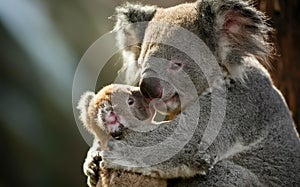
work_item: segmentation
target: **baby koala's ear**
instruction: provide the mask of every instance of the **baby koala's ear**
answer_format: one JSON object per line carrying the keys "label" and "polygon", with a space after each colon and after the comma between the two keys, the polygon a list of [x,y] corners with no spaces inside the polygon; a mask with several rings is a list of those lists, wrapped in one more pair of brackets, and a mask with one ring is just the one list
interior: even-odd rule
{"label": "baby koala's ear", "polygon": [[83,124],[87,129],[91,129],[91,120],[90,116],[88,112],[89,107],[93,98],[95,97],[95,93],[94,93],[90,91],[86,91],[81,97],[78,103],[77,110],[78,108],[80,112],[80,116],[79,117]]}

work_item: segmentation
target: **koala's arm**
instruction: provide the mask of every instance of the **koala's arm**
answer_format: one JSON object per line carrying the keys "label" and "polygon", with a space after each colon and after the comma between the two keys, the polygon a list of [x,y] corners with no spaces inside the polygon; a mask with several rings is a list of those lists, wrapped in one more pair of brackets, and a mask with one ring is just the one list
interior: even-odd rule
{"label": "koala's arm", "polygon": [[172,179],[168,180],[168,184],[171,186],[176,187],[189,187],[208,186],[213,187],[240,186],[264,186],[259,180],[256,175],[249,170],[232,162],[228,160],[224,160],[215,164],[213,168],[206,174],[208,175],[198,176],[188,179]]}
{"label": "koala's arm", "polygon": [[165,178],[190,177],[207,172],[214,160],[207,153],[200,153],[198,144],[201,137],[195,136],[193,134],[201,134],[197,128],[198,124],[197,115],[194,113],[200,111],[195,109],[199,103],[195,103],[177,116],[174,120],[166,122],[160,123],[157,128],[148,132],[143,132],[133,131],[127,132],[123,140],[109,140],[108,144],[109,150],[104,150],[101,154],[107,167],[117,169],[121,168],[124,169],[133,168],[134,172],[135,172],[154,177]]}
{"label": "koala's arm", "polygon": [[100,149],[101,147],[98,139],[96,138],[95,137],[93,144],[93,145],[89,150],[87,154],[87,156],[83,165],[83,170],[85,174],[87,177],[87,183],[89,187],[94,187],[98,186],[99,187],[100,169],[100,163],[102,159],[101,158],[100,153]]}

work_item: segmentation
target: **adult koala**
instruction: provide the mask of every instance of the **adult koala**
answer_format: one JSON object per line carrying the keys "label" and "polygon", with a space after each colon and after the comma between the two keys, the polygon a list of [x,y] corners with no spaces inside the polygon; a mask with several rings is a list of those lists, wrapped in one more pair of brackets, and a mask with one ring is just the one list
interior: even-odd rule
{"label": "adult koala", "polygon": [[[198,105],[200,115],[195,119],[190,119],[198,123],[193,137],[187,145],[188,149],[199,151],[204,143],[203,155],[205,160],[210,159],[208,170],[201,176],[196,175],[189,178],[169,179],[169,186],[296,186],[300,186],[300,142],[287,106],[280,92],[274,87],[268,73],[259,62],[266,62],[267,57],[270,56],[271,46],[267,41],[270,29],[266,24],[264,16],[246,2],[233,0],[201,0],[194,3],[180,5],[166,9],[139,5],[127,4],[117,9],[117,18],[116,29],[125,28],[118,33],[118,40],[121,48],[125,48],[123,55],[125,62],[125,72],[128,82],[136,82],[138,76],[132,77],[133,72],[140,73],[140,88],[143,95],[150,100],[159,100],[164,102],[164,107],[156,106],[157,110],[169,114],[175,111],[182,112],[173,121],[186,114],[190,106]],[[205,138],[205,129],[209,128],[208,123],[212,111],[214,97],[218,100],[226,99],[226,106],[221,126],[217,135],[209,143],[209,136]],[[183,28],[197,36],[208,46],[210,52],[216,60],[200,56],[209,53],[204,48],[194,44],[190,37],[178,35],[179,28]],[[146,26],[132,27],[130,24],[145,21],[149,21]],[[172,46],[174,39],[183,42],[179,50]],[[132,141],[143,142],[147,140],[146,136],[138,136]],[[141,43],[126,48],[126,46],[133,41]],[[214,66],[214,60],[218,63],[220,72]],[[222,117],[222,112],[216,111]],[[192,43],[186,46],[185,42]],[[194,86],[189,86],[191,81]],[[186,127],[192,124],[186,123]],[[184,163],[184,155],[181,159]],[[130,53],[131,58],[127,58]]]}

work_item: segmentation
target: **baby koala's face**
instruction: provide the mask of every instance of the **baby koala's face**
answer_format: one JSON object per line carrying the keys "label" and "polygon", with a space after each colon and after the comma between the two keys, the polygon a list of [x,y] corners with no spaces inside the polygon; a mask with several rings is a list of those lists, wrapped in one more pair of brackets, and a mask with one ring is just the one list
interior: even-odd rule
{"label": "baby koala's face", "polygon": [[134,87],[126,85],[113,84],[105,87],[96,94],[94,101],[97,116],[96,117],[98,122],[97,125],[108,133],[115,138],[120,138],[125,127],[126,128],[133,128],[138,125],[145,124],[141,122],[147,121],[151,121],[154,115],[154,110],[147,101],[141,94],[138,87]]}

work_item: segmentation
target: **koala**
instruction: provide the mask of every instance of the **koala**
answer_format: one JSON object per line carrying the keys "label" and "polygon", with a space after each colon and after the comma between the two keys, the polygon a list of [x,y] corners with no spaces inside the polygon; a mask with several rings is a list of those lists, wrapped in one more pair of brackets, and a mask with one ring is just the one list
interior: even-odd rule
{"label": "koala", "polygon": [[[153,178],[136,173],[124,170],[106,168],[99,154],[101,150],[109,149],[108,145],[109,139],[121,139],[127,129],[137,124],[150,123],[154,113],[148,106],[149,106],[144,98],[139,91],[139,88],[125,85],[113,84],[103,88],[96,94],[92,92],[87,92],[83,94],[79,102],[78,107],[80,111],[80,118],[85,128],[95,136],[94,143],[95,146],[89,151],[84,169],[85,173],[89,176],[88,181],[88,186],[110,186],[114,187],[129,186],[139,186],[152,187],[161,186],[163,187],[167,185],[166,180]],[[138,117],[135,123],[134,119],[136,115]]]}
{"label": "koala", "polygon": [[[146,132],[131,132],[120,140],[110,141],[110,150],[105,150],[102,158],[108,163],[112,163],[109,167],[115,166],[119,163],[118,167],[151,176],[168,179],[168,186],[300,186],[300,141],[288,108],[284,99],[279,91],[274,86],[268,72],[263,65],[267,65],[267,59],[271,56],[272,45],[268,40],[268,36],[272,30],[266,22],[266,18],[247,1],[229,0],[200,0],[193,3],[187,3],[168,8],[163,8],[128,3],[116,9],[116,24],[117,38],[120,49],[124,50],[123,56],[125,63],[123,72],[129,84],[136,84],[138,78],[140,90],[143,96],[150,101],[157,100],[164,103],[164,107],[156,106],[156,110],[167,115],[175,111],[179,114],[174,119],[164,123],[154,130]],[[149,164],[145,167],[139,167],[135,160],[128,160],[126,156],[131,154],[124,145],[129,145],[135,147],[150,147],[166,141],[171,140],[164,150],[154,150],[153,154],[168,153],[174,149],[172,142],[181,141],[186,142],[183,147],[170,158],[161,162],[155,160],[155,156],[147,153],[142,161]],[[198,38],[180,35],[180,29],[187,30]],[[169,45],[178,40],[183,47],[179,48]],[[148,22],[143,27],[134,27],[133,23]],[[207,48],[197,44],[197,38],[205,44]],[[146,156],[151,156],[155,161],[147,161]],[[135,44],[127,47],[128,43],[132,44],[134,38]],[[127,58],[129,53],[135,58]]]}

